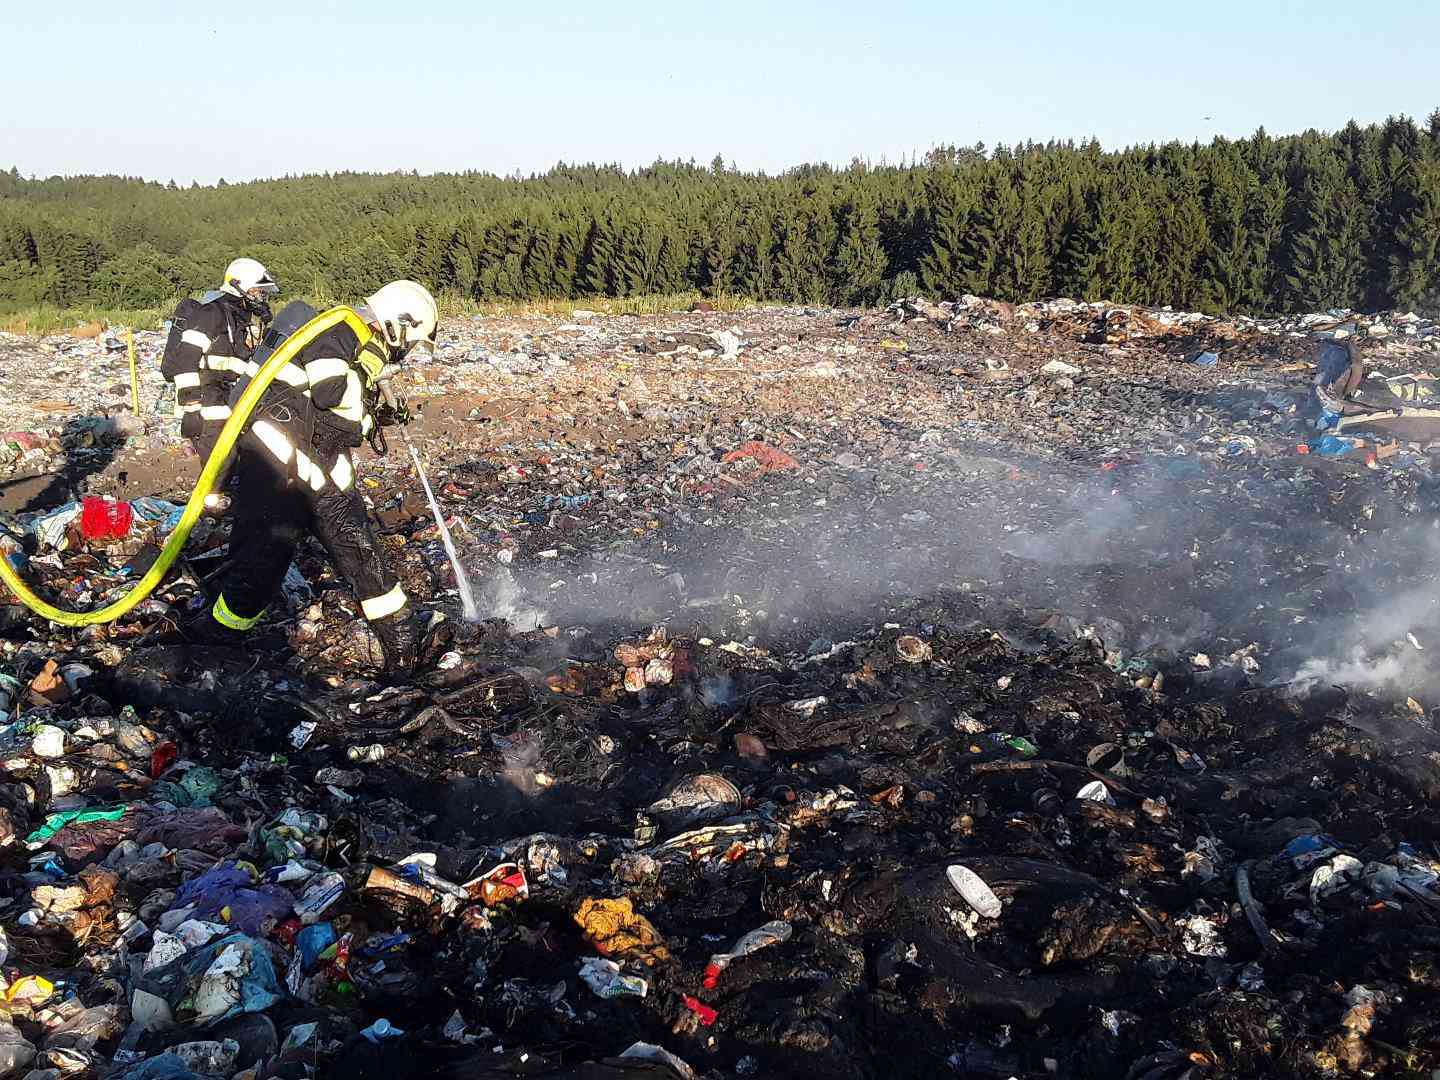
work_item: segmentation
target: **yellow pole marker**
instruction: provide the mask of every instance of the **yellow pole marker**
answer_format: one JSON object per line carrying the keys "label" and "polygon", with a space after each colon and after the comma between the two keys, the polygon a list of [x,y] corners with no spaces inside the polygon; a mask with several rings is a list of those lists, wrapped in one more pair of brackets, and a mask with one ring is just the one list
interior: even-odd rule
{"label": "yellow pole marker", "polygon": [[138,416],[140,410],[139,401],[138,378],[136,355],[132,328],[132,330],[127,331],[128,355],[132,387],[132,411]]}

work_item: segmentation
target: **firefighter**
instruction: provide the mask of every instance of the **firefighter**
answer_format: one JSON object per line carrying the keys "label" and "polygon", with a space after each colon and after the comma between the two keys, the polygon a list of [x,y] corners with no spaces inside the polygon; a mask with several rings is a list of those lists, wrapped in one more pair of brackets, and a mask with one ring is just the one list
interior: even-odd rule
{"label": "firefighter", "polygon": [[[357,308],[338,307],[300,326],[296,352],[262,396],[238,445],[230,547],[233,556],[213,606],[191,629],[202,641],[230,640],[255,626],[278,591],[299,543],[308,534],[316,536],[354,592],[362,614],[382,645],[386,675],[402,679],[416,667],[419,632],[405,593],[380,550],[357,484],[351,451],[368,439],[383,453],[383,427],[409,418],[390,393],[389,383],[408,351],[418,344],[433,349],[439,315],[434,298],[414,281],[397,281],[384,286]],[[268,341],[246,368],[251,375],[278,344]],[[285,309],[276,320],[276,327],[300,324]],[[232,405],[243,391],[243,383],[233,391]]]}
{"label": "firefighter", "polygon": [[[271,316],[267,298],[279,291],[275,281],[259,261],[249,258],[237,258],[228,265],[222,287],[203,301],[184,299],[175,311],[161,362],[162,375],[175,385],[181,434],[189,439],[203,461],[208,458],[231,411],[227,399]],[[224,474],[206,503],[212,508],[223,503]],[[258,333],[252,321],[258,320],[261,328]]]}

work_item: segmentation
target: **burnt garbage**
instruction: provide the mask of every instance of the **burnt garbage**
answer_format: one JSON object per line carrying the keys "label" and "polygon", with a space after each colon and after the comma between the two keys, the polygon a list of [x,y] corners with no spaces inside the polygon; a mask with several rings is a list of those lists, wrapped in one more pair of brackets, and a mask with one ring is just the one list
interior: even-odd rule
{"label": "burnt garbage", "polygon": [[[966,1075],[1397,1075],[1434,1060],[1432,954],[1440,949],[1440,838],[1431,819],[1440,739],[1409,708],[1339,691],[1309,694],[1196,679],[1193,657],[1120,662],[1101,638],[975,625],[969,607],[933,605],[932,622],[872,626],[815,656],[675,630],[571,649],[560,634],[467,626],[416,686],[382,691],[359,684],[305,694],[306,708],[260,710],[252,741],[230,738],[221,709],[188,703],[117,707],[111,688],[64,661],[21,682],[4,747],[6,1058],[12,1070],[108,1071],[130,1076],[299,1075],[307,1069],[501,1076]],[[631,672],[665,654],[671,678],[631,687]],[[270,671],[277,702],[293,675]]]}

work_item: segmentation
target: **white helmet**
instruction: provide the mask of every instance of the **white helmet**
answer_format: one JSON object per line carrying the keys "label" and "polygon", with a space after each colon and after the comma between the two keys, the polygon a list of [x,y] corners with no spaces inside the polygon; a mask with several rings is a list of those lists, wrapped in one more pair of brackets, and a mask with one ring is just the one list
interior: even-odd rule
{"label": "white helmet", "polygon": [[432,294],[419,283],[408,280],[400,280],[387,284],[365,300],[369,312],[387,344],[394,349],[405,350],[419,343],[434,348],[438,323],[438,307]]}
{"label": "white helmet", "polygon": [[222,290],[236,296],[243,297],[254,292],[257,296],[272,295],[279,292],[279,286],[261,263],[255,259],[243,257],[234,260],[227,266]]}

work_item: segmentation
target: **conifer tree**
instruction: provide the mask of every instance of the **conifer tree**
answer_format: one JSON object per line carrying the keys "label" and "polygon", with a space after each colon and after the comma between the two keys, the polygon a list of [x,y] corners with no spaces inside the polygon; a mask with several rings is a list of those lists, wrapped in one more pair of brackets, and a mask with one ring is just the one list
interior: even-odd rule
{"label": "conifer tree", "polygon": [[1004,169],[991,169],[968,234],[970,272],[967,281],[967,292],[1013,301],[1018,298],[1014,274],[1019,234],[1022,222],[1023,208],[1019,188],[1019,175],[1014,163],[1007,160]]}
{"label": "conifer tree", "polygon": [[1365,265],[1362,243],[1366,233],[1366,215],[1356,185],[1337,154],[1321,149],[1312,154],[1311,168],[1301,198],[1301,222],[1292,239],[1286,283],[1288,292],[1300,310],[1351,308],[1361,301]]}
{"label": "conifer tree", "polygon": [[774,263],[775,233],[770,208],[756,199],[742,205],[737,230],[737,237],[729,276],[730,286],[726,291],[745,296],[770,297],[775,295],[775,270]]}
{"label": "conifer tree", "polygon": [[482,257],[480,247],[483,237],[477,221],[472,218],[462,221],[453,231],[447,251],[447,279],[465,297],[476,298]]}
{"label": "conifer tree", "polygon": [[548,214],[542,212],[528,222],[528,240],[522,258],[521,272],[522,296],[526,298],[549,298],[561,295],[556,280],[556,273],[558,250],[558,236],[553,221]]}
{"label": "conifer tree", "polygon": [[1401,308],[1433,307],[1440,303],[1440,159],[1429,158],[1420,162],[1411,172],[1408,211],[1397,223],[1388,271],[1387,290],[1394,304]]}
{"label": "conifer tree", "polygon": [[1103,180],[1097,193],[1095,216],[1086,234],[1085,247],[1078,274],[1082,297],[1089,300],[1107,299],[1122,302],[1143,302],[1146,296],[1155,230],[1155,207],[1140,186],[1139,177],[1115,171]]}
{"label": "conifer tree", "polygon": [[566,219],[560,223],[556,245],[553,277],[556,295],[571,298],[576,296],[578,269],[583,247],[583,238],[577,221]]}
{"label": "conifer tree", "polygon": [[616,248],[619,240],[618,233],[611,211],[608,207],[604,212],[596,217],[590,230],[581,263],[579,277],[581,286],[586,294],[616,296],[619,283],[615,273]]}
{"label": "conifer tree", "polygon": [[838,251],[832,264],[830,290],[839,303],[863,305],[873,303],[878,299],[887,268],[887,260],[880,243],[879,216],[873,198],[864,186],[856,185],[849,192],[840,206],[840,237]]}
{"label": "conifer tree", "polygon": [[1155,253],[1156,279],[1150,292],[1152,301],[1187,309],[1198,305],[1202,299],[1201,281],[1206,254],[1211,250],[1211,239],[1201,196],[1199,174],[1188,158],[1175,163],[1173,175],[1167,178],[1171,195],[1158,206],[1159,243]]}
{"label": "conifer tree", "polygon": [[920,260],[920,277],[925,289],[936,296],[955,297],[968,290],[973,269],[973,259],[968,238],[973,214],[979,201],[969,170],[941,164],[930,171],[925,183],[929,204],[928,226],[931,232],[929,250]]}
{"label": "conifer tree", "polygon": [[1014,252],[1012,270],[1010,275],[1012,296],[1019,301],[1033,300],[1052,294],[1059,233],[1057,202],[1059,188],[1046,183],[1042,175],[1043,166],[1036,160],[1029,161],[1024,168],[1020,191],[1020,224],[1014,239]]}

